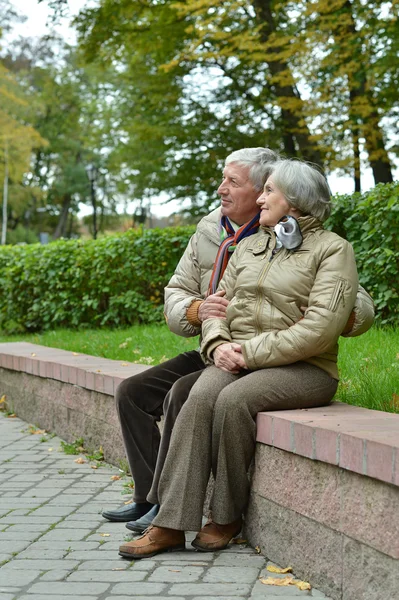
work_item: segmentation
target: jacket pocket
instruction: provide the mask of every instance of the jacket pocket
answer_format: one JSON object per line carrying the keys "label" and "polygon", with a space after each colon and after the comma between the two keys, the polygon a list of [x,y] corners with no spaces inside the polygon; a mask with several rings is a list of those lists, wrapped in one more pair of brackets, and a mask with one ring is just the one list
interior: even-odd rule
{"label": "jacket pocket", "polygon": [[[341,299],[345,298],[344,297],[344,293],[346,288],[346,280],[342,278],[338,278],[335,285],[330,301],[328,308],[332,312],[336,312],[337,309]],[[342,305],[345,305],[344,300]]]}

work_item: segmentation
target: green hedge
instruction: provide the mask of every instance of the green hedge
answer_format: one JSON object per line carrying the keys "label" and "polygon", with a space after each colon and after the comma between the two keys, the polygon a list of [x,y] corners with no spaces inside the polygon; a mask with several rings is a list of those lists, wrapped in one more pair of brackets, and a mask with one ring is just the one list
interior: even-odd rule
{"label": "green hedge", "polygon": [[46,245],[7,246],[0,249],[0,329],[8,333],[39,330],[62,327],[124,326],[139,322],[154,322],[162,320],[163,289],[171,276],[194,228],[159,229],[147,230],[142,234],[136,230],[131,230],[124,234],[104,237],[96,241],[63,240]]}
{"label": "green hedge", "polygon": [[[131,230],[124,234],[105,237],[95,241],[59,241],[47,245],[7,246],[0,249],[0,329],[8,333],[39,330],[62,327],[124,326],[139,322],[156,322],[162,320],[163,289],[172,274],[194,227],[139,231]],[[380,323],[398,325],[399,318],[399,183],[378,186],[368,193],[335,197],[335,206],[327,226],[349,240],[355,249],[361,282],[373,297],[377,310],[377,317]]]}
{"label": "green hedge", "polygon": [[355,251],[360,281],[373,298],[376,308],[377,322],[381,324],[391,324],[397,326],[399,322],[399,182],[391,184],[380,184],[367,193],[337,196],[334,199],[334,209],[331,216],[325,225],[351,242]]}

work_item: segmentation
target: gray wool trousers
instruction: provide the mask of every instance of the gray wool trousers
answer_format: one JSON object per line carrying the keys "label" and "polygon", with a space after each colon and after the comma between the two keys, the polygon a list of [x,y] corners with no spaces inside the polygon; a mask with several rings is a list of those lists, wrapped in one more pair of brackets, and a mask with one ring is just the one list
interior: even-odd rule
{"label": "gray wool trousers", "polygon": [[[117,411],[127,458],[135,485],[133,498],[135,502],[141,503],[147,501],[158,504],[158,482],[169,446],[170,438],[176,418],[182,406],[188,397],[190,389],[205,367],[198,351],[189,351],[181,354],[174,358],[126,379],[118,386],[115,397]],[[165,417],[162,438],[157,424],[165,412]]]}
{"label": "gray wool trousers", "polygon": [[159,482],[158,491],[161,507],[153,525],[180,530],[198,531],[201,527],[203,509],[208,479],[212,471],[215,481],[214,489],[210,505],[213,520],[220,524],[232,523],[245,511],[249,496],[248,470],[255,451],[256,414],[261,411],[308,408],[326,405],[331,401],[336,391],[338,382],[321,369],[305,362],[298,362],[291,365],[265,369],[233,375],[212,366],[205,369],[195,383],[175,422],[168,453]]}

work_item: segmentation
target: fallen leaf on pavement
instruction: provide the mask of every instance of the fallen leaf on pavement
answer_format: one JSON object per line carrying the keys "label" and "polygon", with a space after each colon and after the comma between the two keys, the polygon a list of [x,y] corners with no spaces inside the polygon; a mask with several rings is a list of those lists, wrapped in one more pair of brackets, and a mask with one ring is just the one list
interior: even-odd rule
{"label": "fallen leaf on pavement", "polygon": [[86,460],[81,457],[79,457],[73,461],[78,464],[82,464],[86,463]]}
{"label": "fallen leaf on pavement", "polygon": [[7,418],[16,418],[17,415],[14,413],[7,415]]}
{"label": "fallen leaf on pavement", "polygon": [[3,395],[0,399],[0,404],[5,403],[6,399],[6,395]]}
{"label": "fallen leaf on pavement", "polygon": [[293,579],[293,575],[282,578],[274,578],[270,577],[264,578],[260,578],[261,583],[267,585],[283,586],[287,586],[291,584]]}
{"label": "fallen leaf on pavement", "polygon": [[73,353],[74,356],[78,356],[81,354],[74,352]]}
{"label": "fallen leaf on pavement", "polygon": [[311,585],[307,582],[299,580],[295,580],[294,575],[288,575],[283,578],[274,578],[270,577],[264,578],[260,578],[260,583],[267,585],[282,586],[286,586],[293,585],[297,587],[301,590],[311,590]]}
{"label": "fallen leaf on pavement", "polygon": [[172,569],[168,569],[169,572],[181,572],[181,570]]}
{"label": "fallen leaf on pavement", "polygon": [[52,452],[53,450],[52,446],[51,448],[48,448],[48,452]]}
{"label": "fallen leaf on pavement", "polygon": [[111,534],[107,533],[100,533],[100,536],[103,537],[110,537]]}
{"label": "fallen leaf on pavement", "polygon": [[309,590],[311,589],[311,585],[307,582],[298,580],[294,581],[292,583],[301,590]]}
{"label": "fallen leaf on pavement", "polygon": [[255,546],[255,550],[257,554],[260,554],[261,553],[261,549],[260,546]]}
{"label": "fallen leaf on pavement", "polygon": [[247,544],[248,542],[248,540],[247,539],[239,538],[234,538],[232,541],[233,544]]}
{"label": "fallen leaf on pavement", "polygon": [[128,363],[121,363],[121,366],[128,366]]}
{"label": "fallen leaf on pavement", "polygon": [[36,355],[36,353],[31,353],[31,356],[35,357]]}
{"label": "fallen leaf on pavement", "polygon": [[[90,465],[90,469],[91,468],[95,470],[99,469],[98,468],[98,466],[94,465]],[[84,462],[86,462],[85,460]]]}
{"label": "fallen leaf on pavement", "polygon": [[125,505],[131,504],[133,501],[134,500],[127,500],[129,501],[125,501],[124,504]]}
{"label": "fallen leaf on pavement", "polygon": [[122,568],[114,568],[110,570],[114,571],[123,571],[126,569]]}
{"label": "fallen leaf on pavement", "polygon": [[114,481],[122,479],[121,478],[121,476],[116,475],[112,475],[110,479]]}
{"label": "fallen leaf on pavement", "polygon": [[284,574],[292,572],[292,568],[290,567],[285,568],[281,568],[271,565],[270,565],[266,567],[266,570],[273,573]]}

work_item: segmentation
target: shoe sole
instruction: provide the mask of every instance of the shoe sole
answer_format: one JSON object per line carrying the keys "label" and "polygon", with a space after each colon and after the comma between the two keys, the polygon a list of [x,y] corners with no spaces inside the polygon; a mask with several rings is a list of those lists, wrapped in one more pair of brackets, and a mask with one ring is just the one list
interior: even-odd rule
{"label": "shoe sole", "polygon": [[137,555],[125,552],[123,552],[119,551],[119,555],[124,558],[127,558],[131,560],[135,560],[147,558],[150,558],[160,553],[165,552],[174,552],[178,551],[185,550],[185,545],[181,545],[175,547],[154,551],[150,553],[143,555]]}
{"label": "shoe sole", "polygon": [[200,546],[199,544],[195,543],[195,541],[191,542],[191,544],[197,551],[204,552],[214,552],[226,549],[230,543],[231,539],[228,543],[223,546],[217,547],[208,547],[210,548]]}

